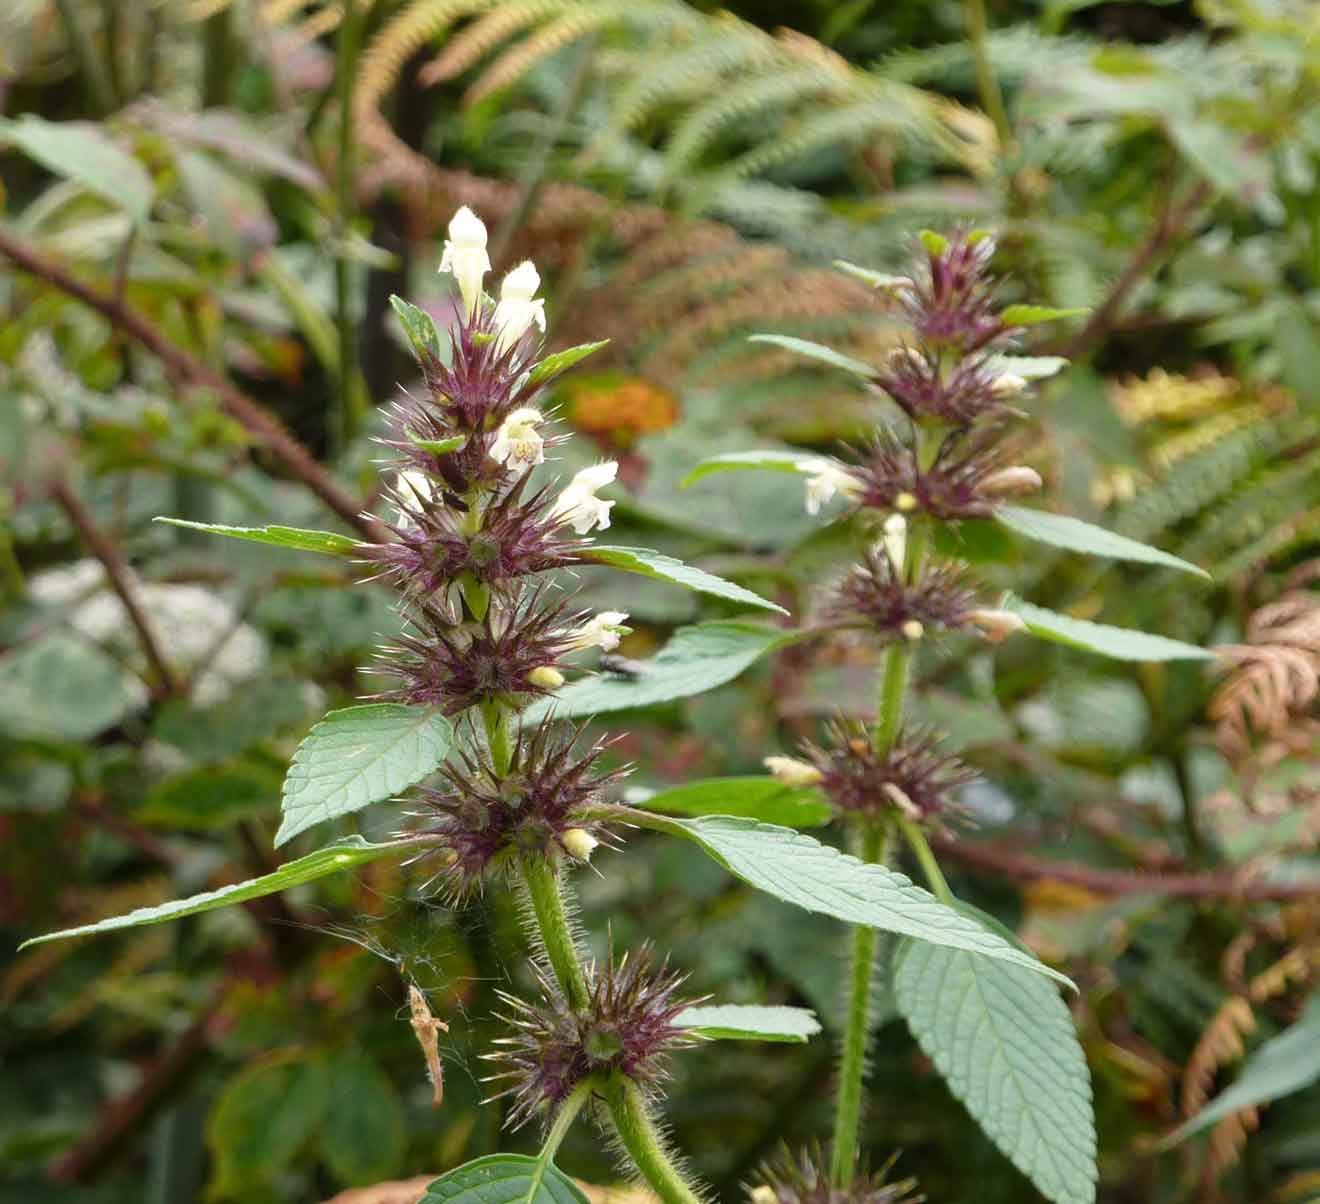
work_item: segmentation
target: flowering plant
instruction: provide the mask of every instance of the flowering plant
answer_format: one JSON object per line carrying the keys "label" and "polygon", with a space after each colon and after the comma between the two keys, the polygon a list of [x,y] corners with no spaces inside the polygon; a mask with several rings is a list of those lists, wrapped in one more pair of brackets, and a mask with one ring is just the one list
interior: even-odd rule
{"label": "flowering plant", "polygon": [[[629,616],[575,610],[555,571],[596,564],[645,575],[768,612],[781,608],[738,585],[648,549],[602,545],[590,537],[610,527],[615,463],[588,465],[561,487],[532,483],[558,439],[539,394],[599,343],[543,356],[544,306],[530,262],[506,275],[496,301],[483,291],[490,264],[482,222],[465,208],[452,220],[441,266],[455,278],[463,308],[452,332],[400,298],[393,301],[422,369],[426,392],[393,405],[386,445],[396,454],[383,492],[391,515],[366,539],[285,527],[201,527],[220,535],[357,559],[396,593],[403,631],[378,657],[386,688],[372,700],[328,714],[303,741],[286,776],[278,844],[410,789],[408,821],[392,840],[337,839],[254,880],[39,939],[145,925],[242,902],[383,857],[406,857],[419,868],[420,890],[456,907],[487,889],[517,891],[535,963],[538,999],[505,996],[507,1036],[489,1056],[513,1126],[539,1121],[545,1138],[538,1158],[498,1154],[455,1169],[431,1186],[425,1200],[479,1202],[497,1184],[502,1198],[547,1204],[586,1199],[553,1163],[562,1138],[585,1108],[665,1204],[694,1204],[700,1195],[663,1140],[658,1114],[671,1057],[709,1038],[808,1040],[820,1027],[805,1008],[717,1006],[684,997],[683,980],[645,947],[589,961],[573,922],[573,873],[640,827],[690,841],[751,887],[854,926],[833,1143],[827,1169],[814,1155],[784,1156],[751,1185],[754,1204],[815,1200],[901,1201],[911,1187],[867,1170],[857,1146],[875,969],[882,966],[897,1006],[952,1087],[1007,1155],[1059,1204],[1094,1197],[1094,1134],[1085,1064],[1050,969],[948,890],[924,833],[950,811],[970,772],[902,718],[909,668],[919,649],[937,637],[999,640],[1021,630],[1137,660],[1203,655],[1189,646],[1071,620],[1010,599],[987,603],[961,567],[933,554],[935,524],[988,517],[1056,543],[1147,560],[1164,555],[1067,519],[1013,508],[1007,500],[1040,484],[1033,470],[1004,461],[999,436],[1012,397],[1059,362],[1006,356],[1004,346],[1019,327],[1057,315],[1031,306],[997,307],[987,236],[928,236],[921,276],[870,279],[908,312],[915,340],[877,369],[808,343],[793,347],[857,371],[905,415],[851,460],[746,454],[707,461],[694,475],[734,468],[767,467],[803,476],[811,513],[841,499],[861,513],[867,542],[857,563],[824,591],[817,612],[800,629],[732,619],[685,627],[660,654],[628,674],[590,673],[580,655],[617,648]],[[679,809],[665,792],[626,806],[617,789],[627,770],[605,767],[606,739],[589,738],[569,720],[696,693],[728,680],[778,647],[838,633],[878,640],[886,649],[874,725],[835,725],[826,744],[767,759],[770,778],[729,780],[709,807]],[[847,825],[853,856],[758,815],[769,798],[779,819],[817,823],[822,800]],[[928,891],[889,867],[896,835],[906,839],[928,878]],[[434,1036],[423,999],[413,994],[414,1025]]]}

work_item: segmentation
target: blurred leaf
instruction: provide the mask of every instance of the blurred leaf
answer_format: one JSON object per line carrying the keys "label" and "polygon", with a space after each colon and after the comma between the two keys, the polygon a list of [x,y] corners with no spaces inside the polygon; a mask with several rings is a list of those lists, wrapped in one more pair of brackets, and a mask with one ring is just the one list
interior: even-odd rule
{"label": "blurred leaf", "polygon": [[278,236],[278,227],[259,188],[249,180],[230,171],[204,151],[180,151],[175,158],[190,202],[202,219],[212,243],[242,262],[258,251],[273,246]]}
{"label": "blurred leaf", "polygon": [[689,1006],[676,1016],[673,1022],[676,1027],[692,1030],[710,1039],[759,1040],[804,1044],[822,1029],[811,1010],[795,1007],[746,1005]]}
{"label": "blurred leaf", "polygon": [[830,805],[816,788],[789,788],[771,776],[716,778],[691,782],[653,794],[634,805],[646,810],[685,816],[721,815],[747,817],[774,824],[797,828],[821,826],[829,822],[833,812]]}
{"label": "blurred leaf", "polygon": [[1083,315],[1090,312],[1086,307],[1065,309],[1034,305],[1010,305],[1001,312],[1000,317],[1004,324],[1010,326],[1026,326]]}
{"label": "blurred leaf", "polygon": [[578,1186],[551,1163],[545,1167],[543,1176],[537,1185],[538,1164],[536,1159],[520,1155],[496,1154],[476,1159],[449,1172],[431,1184],[417,1204],[590,1204]]}
{"label": "blurred leaf", "polygon": [[453,742],[453,724],[431,707],[383,703],[352,707],[330,712],[299,745],[285,779],[282,799],[283,821],[275,838],[276,847],[318,823],[357,811],[400,792],[434,771],[447,757]]}
{"label": "blurred leaf", "polygon": [[152,206],[154,190],[151,178],[138,160],[106,136],[99,126],[86,122],[51,122],[34,114],[26,114],[17,119],[0,119],[0,141],[15,147],[52,172],[73,181],[125,211],[137,223],[145,222]]}
{"label": "blurred leaf", "polygon": [[1010,595],[1004,601],[1004,606],[1022,616],[1032,636],[1121,660],[1138,661],[1162,661],[1186,659],[1214,660],[1214,652],[1165,637],[1078,619],[1041,608]]}
{"label": "blurred leaf", "polygon": [[304,720],[320,691],[307,682],[283,676],[264,676],[243,686],[241,690],[210,706],[198,707],[184,700],[170,700],[157,709],[152,729],[153,738],[181,750],[195,760],[210,764],[226,760],[248,749],[260,740],[273,737]]}
{"label": "blurred leaf", "polygon": [[1025,356],[997,354],[989,356],[984,367],[994,374],[1012,373],[1027,380],[1036,380],[1049,378],[1068,368],[1072,362],[1065,357],[1053,356]]}
{"label": "blurred leaf", "polygon": [[206,766],[172,778],[153,789],[133,816],[142,823],[186,830],[203,830],[223,827],[245,817],[274,810],[280,789],[279,777],[274,771],[242,766],[219,768]]}
{"label": "blurred leaf", "polygon": [[1070,516],[1045,511],[1009,505],[1000,507],[995,512],[995,519],[1009,529],[1030,539],[1070,550],[1113,559],[1157,565],[1176,569],[1209,579],[1209,574],[1202,569],[1178,557]]}
{"label": "blurred leaf", "polygon": [[839,270],[860,280],[875,289],[890,288],[901,286],[911,286],[912,282],[909,277],[884,273],[863,267],[841,259],[835,259],[834,266]]}
{"label": "blurred leaf", "polygon": [[260,528],[238,527],[204,523],[162,516],[153,521],[194,530],[277,546],[336,555],[351,555],[360,548],[360,541],[335,533],[273,525]]}
{"label": "blurred leaf", "polygon": [[749,337],[748,341],[776,346],[866,379],[872,379],[878,375],[877,369],[871,365],[821,344],[791,336],[772,334],[756,334]]}
{"label": "blurred leaf", "polygon": [[816,458],[805,452],[777,451],[765,450],[730,453],[716,456],[702,461],[682,479],[680,486],[684,488],[710,474],[719,472],[745,470],[765,470],[795,473],[800,471],[798,467],[803,461]]}
{"label": "blurred leaf", "polygon": [[79,742],[89,740],[116,724],[145,702],[145,689],[104,651],[66,631],[53,631],[0,657],[0,731],[19,739]]}
{"label": "blurred leaf", "polygon": [[233,905],[291,888],[371,861],[383,856],[404,854],[417,847],[415,842],[404,840],[372,844],[355,835],[325,847],[303,857],[286,863],[272,873],[240,883],[154,906],[141,908],[123,915],[40,936],[26,941],[22,948],[57,940],[160,923]]}
{"label": "blurred leaf", "polygon": [[394,1086],[373,1058],[359,1050],[347,1050],[331,1057],[329,1094],[320,1139],[324,1159],[339,1182],[346,1186],[364,1186],[388,1177],[400,1168],[407,1148],[406,1118],[403,1105]]}
{"label": "blurred leaf", "polygon": [[763,609],[788,614],[784,608],[742,587],[676,559],[645,548],[637,548],[594,545],[582,552],[583,559],[682,586],[703,593]]}

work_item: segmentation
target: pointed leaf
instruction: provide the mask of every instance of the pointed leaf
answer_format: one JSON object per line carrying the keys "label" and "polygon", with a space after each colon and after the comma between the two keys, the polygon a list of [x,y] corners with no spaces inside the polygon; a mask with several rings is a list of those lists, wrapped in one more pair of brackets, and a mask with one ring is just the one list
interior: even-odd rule
{"label": "pointed leaf", "polygon": [[865,925],[939,945],[976,952],[1012,963],[1071,985],[1068,979],[1043,965],[1030,954],[974,919],[946,905],[903,875],[878,864],[868,864],[821,843],[803,833],[742,818],[724,817],[673,819],[626,809],[625,814],[637,825],[673,833],[695,842],[720,864],[749,885],[809,911],[825,913],[848,923]]}
{"label": "pointed leaf", "polygon": [[331,712],[313,728],[297,749],[284,782],[282,805],[284,819],[274,841],[277,846],[317,823],[350,813],[396,794],[434,771],[446,759],[453,742],[453,727],[449,720],[431,707],[387,703],[357,706]]}
{"label": "pointed leaf", "polygon": [[790,788],[771,776],[750,776],[708,779],[689,783],[653,794],[634,805],[648,811],[685,816],[703,816],[714,815],[744,817],[793,828],[818,827],[828,823],[834,811],[817,788]]}
{"label": "pointed leaf", "polygon": [[911,287],[913,283],[909,277],[884,273],[863,267],[837,258],[832,263],[837,269],[858,279],[875,289],[902,287]]}
{"label": "pointed leaf", "polygon": [[595,545],[582,554],[584,559],[682,586],[700,592],[783,614],[788,613],[784,608],[740,586],[678,560],[649,549]]}
{"label": "pointed leaf", "polygon": [[1087,307],[1062,309],[1036,305],[1022,304],[1007,306],[1000,314],[1001,321],[1007,326],[1025,326],[1084,315],[1090,312]]}
{"label": "pointed leaf", "polygon": [[442,338],[433,318],[425,311],[392,293],[390,302],[419,361],[424,362],[431,358],[447,364],[452,360],[452,347],[447,339]]}
{"label": "pointed leaf", "polygon": [[373,844],[358,837],[351,837],[284,864],[276,871],[251,880],[154,906],[141,908],[123,915],[65,930],[42,935],[24,943],[23,948],[56,940],[160,923],[244,902],[294,887],[371,861],[383,856],[404,854],[419,847],[416,841],[404,840]]}
{"label": "pointed leaf", "polygon": [[587,1198],[574,1182],[550,1163],[537,1183],[538,1164],[536,1159],[522,1155],[495,1154],[479,1158],[449,1172],[429,1185],[418,1204],[588,1204]]}
{"label": "pointed leaf", "polygon": [[878,373],[873,366],[822,344],[790,336],[771,334],[757,334],[749,337],[749,341],[777,346],[803,356],[867,379],[874,378]]}
{"label": "pointed leaf", "polygon": [[545,357],[533,367],[528,375],[528,384],[537,385],[567,370],[604,347],[610,342],[606,339],[572,347]]}
{"label": "pointed leaf", "polygon": [[1089,1073],[1068,1009],[1051,983],[1019,966],[962,950],[904,939],[894,954],[892,985],[896,1004],[923,1050],[984,1131],[1054,1204],[1092,1204],[1095,1198],[1096,1142]]}
{"label": "pointed leaf", "polygon": [[1209,574],[1194,564],[1168,553],[1075,518],[1034,509],[1009,505],[998,508],[995,517],[1000,524],[1025,537],[1057,547],[1092,555],[1177,569],[1209,579]]}
{"label": "pointed leaf", "polygon": [[713,1006],[694,1006],[685,1009],[674,1018],[674,1025],[713,1039],[757,1040],[793,1043],[805,1043],[822,1029],[813,1012],[808,1009],[782,1006],[717,1005]]}
{"label": "pointed leaf", "polygon": [[798,465],[804,461],[819,458],[808,453],[769,450],[728,453],[708,458],[695,466],[680,482],[681,489],[708,475],[719,472],[749,470],[763,470],[793,473],[799,472]]}
{"label": "pointed leaf", "polygon": [[760,626],[729,619],[680,628],[655,657],[640,663],[635,676],[593,675],[573,683],[524,712],[523,722],[537,722],[549,712],[560,718],[569,718],[650,705],[701,693],[733,679],[760,658],[802,637],[804,633]]}
{"label": "pointed leaf", "polygon": [[930,256],[935,257],[941,256],[947,252],[950,244],[946,237],[930,230],[924,229],[918,232],[918,238]]}
{"label": "pointed leaf", "polygon": [[989,357],[986,362],[986,367],[994,374],[1012,373],[1027,380],[1044,379],[1053,376],[1069,367],[1071,360],[1060,356],[1020,356],[995,354]]}
{"label": "pointed leaf", "polygon": [[452,436],[439,440],[432,440],[423,438],[410,431],[406,431],[406,436],[412,444],[436,456],[443,456],[459,450],[466,445],[468,436],[461,434]]}
{"label": "pointed leaf", "polygon": [[350,555],[360,548],[360,542],[348,536],[335,533],[274,525],[258,528],[241,527],[202,523],[162,516],[158,516],[154,521],[189,529],[282,547],[336,555]]}
{"label": "pointed leaf", "polygon": [[1049,641],[1127,661],[1161,661],[1185,659],[1215,659],[1211,651],[1169,638],[1074,618],[1033,605],[1010,595],[1004,600],[1004,606],[1020,615],[1033,635]]}

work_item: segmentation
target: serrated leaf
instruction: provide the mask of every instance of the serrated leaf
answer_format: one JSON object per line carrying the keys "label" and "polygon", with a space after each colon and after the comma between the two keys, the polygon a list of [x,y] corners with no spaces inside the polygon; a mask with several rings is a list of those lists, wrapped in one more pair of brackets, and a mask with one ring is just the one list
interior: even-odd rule
{"label": "serrated leaf", "polygon": [[1061,309],[1036,305],[1021,304],[1007,306],[1000,314],[1001,321],[1007,326],[1025,326],[1080,316],[1091,312],[1086,307]]}
{"label": "serrated leaf", "polygon": [[453,742],[453,727],[449,720],[431,707],[381,702],[331,711],[300,743],[285,778],[282,799],[283,821],[274,841],[277,846],[318,823],[356,811],[399,792],[433,772],[446,759]]}
{"label": "serrated leaf", "polygon": [[552,1164],[546,1166],[540,1182],[536,1182],[537,1160],[526,1156],[510,1154],[495,1154],[476,1159],[449,1172],[429,1185],[418,1204],[588,1204],[587,1198],[575,1184]]}
{"label": "serrated leaf", "polygon": [[1028,603],[1011,595],[1004,600],[1003,605],[1021,616],[1030,632],[1039,638],[1117,659],[1129,661],[1162,661],[1186,659],[1214,659],[1213,652],[1174,639],[1074,618]]}
{"label": "serrated leaf", "polygon": [[383,856],[403,854],[418,847],[417,842],[404,840],[373,844],[358,837],[351,837],[289,862],[270,874],[182,899],[136,910],[123,915],[69,929],[41,935],[24,943],[23,948],[61,939],[108,932],[160,923],[233,905],[288,889],[371,861]]}
{"label": "serrated leaf", "polygon": [[441,335],[432,317],[426,312],[397,295],[391,294],[390,302],[419,361],[424,362],[432,358],[448,365],[452,359],[452,347]]}
{"label": "serrated leaf", "polygon": [[0,656],[0,729],[8,738],[81,743],[114,726],[145,703],[145,691],[131,673],[98,646],[71,637],[66,631],[52,631]]}
{"label": "serrated leaf", "polygon": [[532,368],[528,375],[528,384],[537,385],[567,370],[607,345],[610,341],[607,339],[575,346],[545,357]]}
{"label": "serrated leaf", "polygon": [[349,1050],[335,1056],[332,1081],[327,1092],[325,1121],[320,1128],[320,1144],[323,1156],[333,1175],[345,1187],[356,1187],[377,1183],[398,1171],[406,1153],[408,1136],[404,1106],[395,1087],[376,1061],[361,1050]]}
{"label": "serrated leaf", "polygon": [[810,358],[866,379],[875,378],[877,370],[871,365],[821,344],[791,336],[772,334],[756,334],[749,337],[749,341],[777,346],[799,355]]}
{"label": "serrated leaf", "polygon": [[962,950],[904,939],[895,952],[892,980],[895,1002],[917,1040],[955,1094],[994,1143],[1054,1204],[1093,1204],[1096,1180],[1096,1138],[1088,1069],[1068,1010],[1052,983],[1018,966]]}
{"label": "serrated leaf", "polygon": [[595,545],[582,553],[583,559],[686,587],[695,591],[783,614],[788,613],[784,608],[747,589],[676,559],[648,549],[627,547]]}
{"label": "serrated leaf", "polygon": [[911,287],[913,282],[909,277],[884,273],[863,267],[841,259],[836,259],[832,263],[837,269],[858,279],[875,289],[902,287]]}
{"label": "serrated leaf", "polygon": [[98,126],[89,122],[51,122],[33,114],[26,114],[15,120],[0,120],[0,142],[12,145],[53,173],[75,182],[123,210],[136,222],[146,222],[155,192],[151,177],[139,161],[106,136]]}
{"label": "serrated leaf", "polygon": [[1164,1145],[1175,1144],[1236,1113],[1305,1089],[1320,1079],[1320,989],[1313,992],[1297,1022],[1263,1044],[1245,1060],[1234,1082],[1197,1114],[1167,1138]]}
{"label": "serrated leaf", "polygon": [[1060,356],[1020,356],[995,354],[989,357],[986,362],[987,369],[994,374],[1012,373],[1026,380],[1036,380],[1049,378],[1069,367],[1071,360]]}
{"label": "serrated leaf", "polygon": [[714,1005],[687,1007],[674,1018],[674,1026],[693,1031],[712,1039],[758,1040],[791,1043],[805,1043],[822,1029],[814,1014],[809,1009],[783,1006],[733,1005]]}
{"label": "serrated leaf", "polygon": [[1092,555],[1171,568],[1190,573],[1209,579],[1209,574],[1197,566],[1176,556],[1070,516],[1022,507],[1008,505],[999,508],[994,515],[1000,524],[1025,537],[1057,547]]}
{"label": "serrated leaf", "polygon": [[946,237],[930,230],[924,229],[918,232],[918,237],[926,251],[933,257],[939,257],[947,252],[950,244]]}
{"label": "serrated leaf", "polygon": [[722,454],[703,460],[680,481],[680,488],[684,488],[710,474],[729,471],[762,470],[797,473],[799,464],[803,461],[818,458],[806,453],[783,451],[762,450]]}
{"label": "serrated leaf", "polygon": [[252,528],[203,523],[163,516],[157,516],[154,521],[184,528],[270,545],[335,555],[350,555],[359,549],[360,542],[348,536],[335,533],[274,525],[258,528]]}
{"label": "serrated leaf", "polygon": [[645,706],[698,694],[731,680],[759,659],[803,636],[800,632],[765,627],[735,620],[711,622],[680,628],[654,658],[641,662],[635,676],[594,675],[570,684],[551,697],[536,703],[523,714],[524,722],[536,723],[550,712],[558,718],[569,718]]}
{"label": "serrated leaf", "polygon": [[627,810],[634,824],[672,833],[693,841],[734,875],[755,888],[809,911],[820,912],[842,920],[1004,960],[1071,985],[1068,979],[1038,962],[1032,955],[977,921],[946,905],[905,876],[880,865],[866,863],[819,842],[804,833],[743,818],[725,817],[674,819]]}
{"label": "serrated leaf", "polygon": [[446,455],[458,450],[466,445],[468,437],[464,433],[437,440],[424,439],[411,431],[406,431],[406,436],[412,444],[433,455],[440,456]]}
{"label": "serrated leaf", "polygon": [[714,815],[744,817],[793,828],[818,827],[828,823],[834,811],[818,789],[788,787],[771,776],[747,776],[709,779],[691,782],[675,788],[658,792],[635,804],[645,810],[684,816],[705,816]]}

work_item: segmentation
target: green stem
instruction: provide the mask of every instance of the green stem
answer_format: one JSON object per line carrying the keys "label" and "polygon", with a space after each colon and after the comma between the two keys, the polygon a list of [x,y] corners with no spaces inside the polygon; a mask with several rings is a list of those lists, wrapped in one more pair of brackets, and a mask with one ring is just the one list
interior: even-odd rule
{"label": "green stem", "polygon": [[537,1158],[531,1177],[531,1183],[523,1199],[534,1200],[547,1170],[552,1163],[560,1145],[584,1104],[597,1084],[595,1078],[588,1078],[578,1085],[564,1102],[556,1116]]}
{"label": "green stem", "polygon": [[[869,1042],[875,956],[879,934],[874,928],[858,925],[852,931],[846,1019],[839,1064],[831,1164],[831,1183],[836,1189],[845,1190],[852,1184],[856,1165],[867,1050]],[[888,826],[869,825],[861,831],[856,853],[865,862],[884,862],[888,853]]]}
{"label": "green stem", "polygon": [[588,990],[564,902],[558,869],[542,858],[530,857],[522,861],[522,873],[548,960],[570,1004],[577,1009],[588,1005]]}
{"label": "green stem", "polygon": [[77,62],[87,96],[88,107],[94,115],[103,115],[116,109],[117,101],[109,79],[92,37],[83,21],[83,14],[74,0],[56,0],[56,7],[66,32],[70,47]]}
{"label": "green stem", "polygon": [[990,117],[998,134],[1001,147],[1006,148],[1012,140],[1012,131],[1007,116],[1002,96],[989,54],[987,24],[984,0],[965,0],[965,11],[968,35],[972,50],[979,98],[982,106]]}
{"label": "green stem", "polygon": [[337,436],[340,450],[345,449],[356,435],[364,407],[361,392],[352,296],[353,266],[348,257],[348,239],[355,206],[354,189],[355,152],[353,111],[353,94],[361,21],[357,0],[344,0],[336,47],[337,103],[339,111],[338,156],[336,184],[338,248],[335,265],[340,401]]}
{"label": "green stem", "polygon": [[902,719],[904,698],[906,691],[912,654],[911,646],[907,642],[894,644],[887,650],[878,703],[877,720],[872,733],[872,743],[877,754],[883,755],[888,752],[895,740]]}
{"label": "green stem", "polygon": [[481,704],[481,712],[493,764],[498,775],[502,778],[508,775],[512,760],[512,742],[510,730],[511,722],[507,709],[497,701],[489,700]]}
{"label": "green stem", "polygon": [[616,1075],[607,1087],[607,1098],[611,1116],[623,1146],[651,1187],[665,1204],[700,1204],[699,1198],[685,1180],[668,1155],[641,1091],[635,1082],[623,1075]]}
{"label": "green stem", "polygon": [[915,822],[905,816],[897,815],[896,821],[922,869],[932,892],[943,902],[950,906],[954,905],[955,899],[921,827]]}

